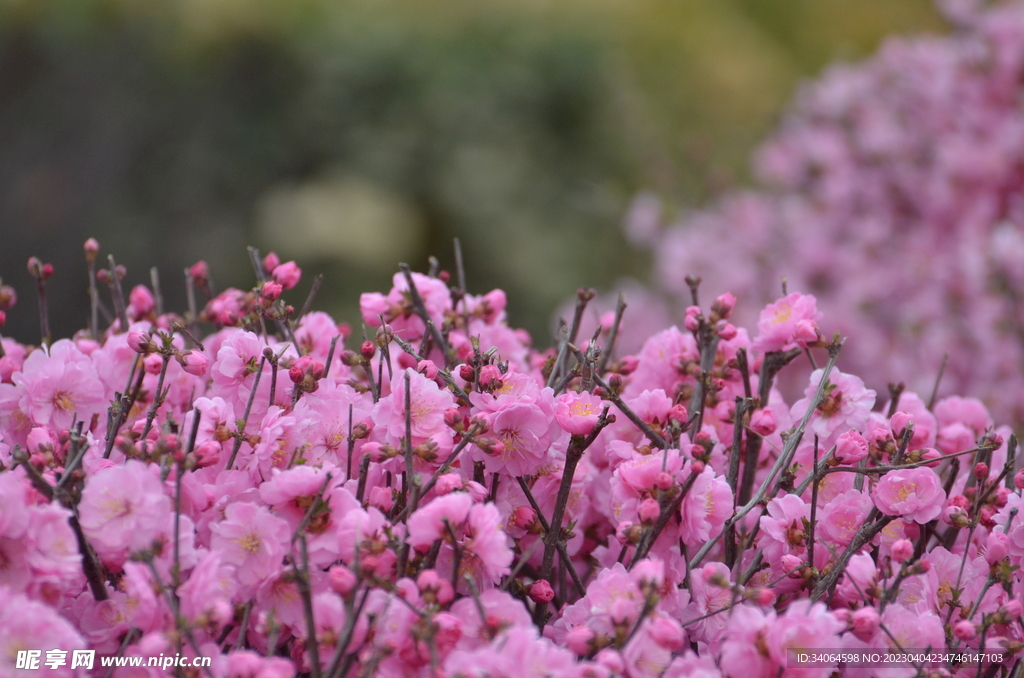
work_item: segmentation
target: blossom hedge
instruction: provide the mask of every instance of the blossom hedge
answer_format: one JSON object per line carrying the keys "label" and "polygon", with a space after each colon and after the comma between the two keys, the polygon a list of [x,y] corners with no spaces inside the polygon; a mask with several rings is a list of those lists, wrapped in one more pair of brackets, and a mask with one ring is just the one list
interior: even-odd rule
{"label": "blossom hedge", "polygon": [[1004,421],[1024,422],[1024,401],[1004,395],[1024,391],[1024,107],[1021,84],[1024,79],[1024,2],[945,1],[937,3],[952,23],[949,35],[888,39],[876,55],[860,64],[831,66],[822,77],[802,88],[781,125],[753,158],[759,188],[725,193],[708,209],[685,213],[666,227],[659,203],[648,195],[636,201],[626,228],[632,242],[654,253],[656,288],[688,301],[685,275],[701,275],[707,293],[731,292],[750,304],[740,315],[741,323],[753,322],[758,306],[774,299],[784,276],[793,288],[814,294],[836,330],[857,337],[843,354],[847,365],[877,390],[901,380],[917,391],[928,390],[941,369],[947,393],[972,393]]}
{"label": "blossom hedge", "polygon": [[[976,399],[952,397],[931,403],[908,391],[885,403],[856,376],[839,370],[844,341],[830,334],[812,296],[793,293],[763,308],[754,336],[728,322],[737,303],[729,293],[687,311],[685,324],[652,334],[637,354],[617,356],[615,339],[631,314],[626,307],[590,337],[576,335],[591,292],[581,289],[575,318],[552,349],[534,349],[527,334],[507,326],[503,292],[472,296],[444,272],[396,274],[391,291],[362,295],[363,337],[319,312],[286,304],[302,277],[298,266],[252,252],[258,285],[212,295],[203,262],[186,272],[191,306],[207,292],[201,312],[164,313],[159,295],[140,285],[124,296],[115,262],[89,279],[108,285],[111,323],[100,333],[101,297],[92,283],[93,330],[31,347],[4,338],[0,375],[0,676],[19,676],[18,650],[93,649],[101,656],[149,657],[179,654],[214,658],[210,668],[117,668],[113,676],[201,675],[237,678],[370,676],[762,678],[848,676],[976,675],[1018,666],[1024,639],[1021,623],[1024,520],[1017,519],[1024,473],[1015,473],[1016,440]],[[952,660],[885,667],[794,666],[794,652],[816,649],[998,652],[1001,662]],[[773,382],[792,361],[814,363],[802,398],[787,404]],[[45,334],[45,281],[54,271],[33,258]],[[66,665],[39,670],[55,677],[89,673]],[[99,245],[89,240],[85,251],[92,272]],[[5,287],[0,296],[9,311],[17,295]]]}

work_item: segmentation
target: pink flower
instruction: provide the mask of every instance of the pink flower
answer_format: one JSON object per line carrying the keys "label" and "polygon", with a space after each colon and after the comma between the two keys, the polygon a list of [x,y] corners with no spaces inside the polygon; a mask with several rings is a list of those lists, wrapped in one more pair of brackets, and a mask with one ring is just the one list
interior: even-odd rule
{"label": "pink flower", "polygon": [[160,533],[171,510],[171,500],[164,495],[162,483],[154,472],[158,470],[136,460],[129,460],[122,466],[112,466],[87,477],[79,506],[80,521],[84,532],[98,552],[105,557],[122,557],[124,552],[150,548],[155,537]]}
{"label": "pink flower", "polygon": [[128,311],[131,318],[136,319],[144,318],[150,314],[155,309],[155,300],[151,291],[145,285],[136,285],[131,291],[129,295],[129,306]]}
{"label": "pink flower", "polygon": [[423,549],[430,546],[433,542],[447,535],[446,520],[455,530],[467,519],[470,509],[473,505],[473,501],[469,494],[462,492],[454,492],[433,500],[420,508],[409,517],[408,524],[408,541],[414,548]]}
{"label": "pink flower", "polygon": [[766,407],[756,411],[751,415],[750,422],[750,428],[756,433],[762,436],[768,436],[775,432],[777,425],[777,419],[773,410],[771,407]]}
{"label": "pink flower", "polygon": [[281,569],[286,547],[292,532],[285,521],[272,515],[267,509],[248,502],[235,502],[227,506],[224,520],[209,526],[212,533],[211,549],[220,553],[223,562],[235,565],[239,582],[247,586],[255,585]]}
{"label": "pink flower", "polygon": [[[865,388],[863,381],[858,377],[833,370],[824,391],[824,399],[812,415],[808,427],[808,433],[817,433],[823,442],[830,440],[833,433],[841,429],[850,428],[860,430],[865,426],[876,396],[875,391]],[[809,384],[804,393],[805,397],[792,405],[791,414],[794,421],[801,420],[813,400],[824,373],[824,369],[818,369],[812,373]]]}
{"label": "pink flower", "polygon": [[817,535],[834,544],[845,547],[853,541],[854,536],[863,524],[872,507],[872,502],[870,497],[867,493],[851,489],[837,496],[827,504],[819,509],[817,516],[818,520]]}
{"label": "pink flower", "polygon": [[558,397],[555,412],[555,418],[561,428],[573,435],[587,436],[597,424],[604,402],[598,397],[588,392],[579,393],[567,392]]}
{"label": "pink flower", "polygon": [[839,435],[835,443],[836,447],[835,458],[842,464],[853,465],[868,456],[869,448],[867,441],[856,430],[849,430]]}
{"label": "pink flower", "polygon": [[502,408],[488,416],[488,423],[492,434],[502,445],[502,451],[495,455],[477,453],[474,458],[482,460],[487,471],[492,473],[503,472],[515,476],[524,476],[535,475],[547,459],[551,442],[551,421],[542,408],[523,403],[514,403]]}
{"label": "pink flower", "polygon": [[221,555],[217,550],[208,553],[199,561],[186,582],[179,587],[177,592],[181,602],[181,613],[188,619],[193,621],[199,616],[214,611],[221,602],[231,602],[237,588],[235,569],[231,566],[223,563]]}
{"label": "pink flower", "polygon": [[36,671],[30,672],[16,668],[16,660],[19,651],[28,649],[63,650],[69,658],[72,650],[87,648],[86,642],[70,623],[49,606],[12,591],[6,587],[0,585],[0,675],[6,676],[29,675],[33,674],[52,676],[56,678],[71,678],[80,674],[70,669],[70,661],[65,665],[54,668],[45,665],[46,653],[42,652]]}
{"label": "pink flower", "polygon": [[293,260],[279,265],[274,268],[271,275],[276,283],[281,285],[285,290],[289,290],[293,288],[299,283],[301,276],[301,270]]}
{"label": "pink flower", "polygon": [[205,376],[209,363],[209,359],[202,353],[198,351],[192,350],[187,352],[178,354],[177,358],[184,371],[189,374],[200,377]]}
{"label": "pink flower", "polygon": [[[765,307],[761,312],[760,319],[757,326],[758,334],[754,341],[754,348],[764,352],[784,350],[795,342],[798,329],[802,332],[802,339],[805,346],[808,338],[803,336],[811,328],[810,341],[816,339],[813,329],[823,316],[817,311],[815,296],[793,293]],[[809,321],[802,326],[801,321]]]}
{"label": "pink flower", "polygon": [[679,536],[688,546],[695,546],[717,536],[725,522],[733,513],[733,492],[724,477],[716,475],[711,467],[707,467],[698,476],[682,503],[680,511],[681,517]]}
{"label": "pink flower", "polygon": [[913,469],[889,471],[881,477],[875,489],[873,497],[875,505],[883,514],[891,516],[900,516],[918,523],[926,523],[938,517],[942,511],[946,498],[939,477],[929,468],[913,468]]}
{"label": "pink flower", "polygon": [[804,521],[809,519],[810,507],[797,495],[788,494],[771,500],[767,507],[767,515],[760,519],[761,533],[757,540],[758,547],[764,552],[765,560],[774,566],[779,565],[783,556],[791,554],[803,556],[806,546]]}
{"label": "pink flower", "polygon": [[451,433],[444,421],[444,412],[454,406],[454,398],[450,392],[442,389],[433,381],[412,369],[403,370],[396,370],[391,381],[391,394],[378,402],[374,408],[372,417],[375,425],[386,431],[392,444],[396,444],[406,437],[405,406],[405,378],[408,374],[410,386],[410,415],[413,446],[431,438],[443,448],[450,448]]}
{"label": "pink flower", "polygon": [[[841,646],[838,634],[844,627],[826,607],[823,603],[812,603],[806,599],[800,599],[792,603],[784,614],[780,615],[775,623],[769,626],[765,636],[765,641],[769,654],[776,665],[780,667],[789,667],[789,658],[788,654],[790,650],[806,651],[815,649],[836,648]],[[790,668],[788,672],[794,676],[825,678],[834,670],[834,666],[809,668]]]}
{"label": "pink flower", "polygon": [[103,414],[107,409],[102,383],[90,359],[68,340],[59,340],[49,348],[49,355],[42,349],[33,351],[25,361],[21,373],[15,373],[11,378],[20,391],[19,407],[38,426],[48,426],[56,430],[68,429],[74,419],[88,422],[94,414]]}

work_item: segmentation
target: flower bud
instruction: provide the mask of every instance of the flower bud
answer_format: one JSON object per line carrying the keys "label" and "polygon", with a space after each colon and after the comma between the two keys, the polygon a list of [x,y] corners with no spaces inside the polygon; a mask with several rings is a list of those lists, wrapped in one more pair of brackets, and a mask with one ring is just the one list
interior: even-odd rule
{"label": "flower bud", "polygon": [[852,465],[857,463],[868,455],[869,448],[868,443],[859,433],[851,429],[840,435],[836,442],[836,446],[835,459],[842,464]]}
{"label": "flower bud", "polygon": [[445,578],[439,576],[436,570],[431,569],[422,571],[417,578],[417,584],[422,596],[426,602],[433,602],[440,606],[444,606],[451,602],[454,598],[454,591],[449,581]]}
{"label": "flower bud", "polygon": [[750,429],[761,436],[767,436],[775,432],[777,428],[777,420],[774,412],[771,407],[766,407],[756,411],[751,415],[750,424]]}
{"label": "flower bud", "polygon": [[87,263],[92,263],[95,261],[99,248],[99,242],[94,238],[90,238],[85,241],[83,248]]}
{"label": "flower bud", "polygon": [[854,612],[851,616],[853,636],[864,642],[868,642],[876,633],[881,623],[880,616],[875,607],[864,607]]}
{"label": "flower bud", "polygon": [[471,365],[464,364],[459,367],[459,375],[464,381],[468,382],[472,382],[475,376],[475,371]]}
{"label": "flower bud", "polygon": [[914,551],[914,547],[911,541],[907,539],[899,539],[894,542],[891,547],[892,559],[898,563],[902,563],[910,559],[913,555]]}
{"label": "flower bud", "polygon": [[988,478],[989,474],[989,469],[988,465],[983,462],[978,462],[975,466],[973,470],[973,476],[978,480],[983,480]]}
{"label": "flower bud", "polygon": [[802,559],[795,555],[791,554],[786,554],[782,556],[781,561],[782,569],[791,577],[799,578],[800,576],[799,570],[803,567],[804,564]]}
{"label": "flower bud", "polygon": [[738,331],[736,327],[730,323],[724,323],[718,330],[719,337],[726,341],[731,341],[738,335]]}
{"label": "flower bud", "polygon": [[584,625],[578,625],[571,629],[566,636],[565,641],[570,650],[581,656],[589,655],[591,648],[591,644],[596,634],[588,627]]}
{"label": "flower bud", "polygon": [[496,366],[492,365],[486,365],[479,371],[479,382],[482,387],[489,388],[496,388],[500,386],[502,382],[501,378],[502,374]]}
{"label": "flower bud", "polygon": [[660,507],[657,501],[651,498],[649,498],[642,501],[638,508],[638,515],[641,521],[646,525],[653,525],[657,520],[660,514]]}
{"label": "flower bud", "polygon": [[217,463],[220,459],[222,448],[220,444],[215,440],[209,440],[197,445],[193,451],[195,457],[197,466],[201,468],[211,466]]}
{"label": "flower bud", "polygon": [[360,349],[360,354],[363,359],[370,360],[376,353],[376,344],[369,340],[362,342]]}
{"label": "flower bud", "polygon": [[208,284],[209,274],[208,264],[204,260],[200,260],[191,266],[188,270],[189,275],[196,284],[203,285]]}
{"label": "flower bud", "polygon": [[748,589],[745,594],[748,599],[760,606],[770,606],[774,604],[776,600],[776,595],[770,588],[758,588]]}
{"label": "flower bud", "polygon": [[651,639],[658,645],[667,650],[675,652],[682,648],[685,636],[683,628],[677,621],[668,616],[658,615],[652,619],[648,627],[648,633]]}
{"label": "flower bud", "polygon": [[554,597],[554,592],[550,584],[547,580],[541,579],[533,583],[529,589],[529,597],[535,602],[545,604],[551,602]]}
{"label": "flower bud", "polygon": [[153,375],[159,375],[163,369],[164,363],[164,357],[158,354],[154,353],[146,356],[143,360],[143,366],[146,373]]}
{"label": "flower bud", "polygon": [[337,565],[329,569],[328,576],[328,580],[330,585],[333,590],[344,597],[347,597],[358,585],[359,581],[357,576],[346,565]]}
{"label": "flower bud", "polygon": [[155,352],[157,349],[156,345],[152,342],[149,333],[139,330],[131,330],[127,336],[127,344],[135,352],[145,355]]}
{"label": "flower bud", "polygon": [[903,412],[896,412],[890,419],[890,430],[895,440],[900,440],[908,427],[913,426],[913,419],[910,414]]}
{"label": "flower bud", "polygon": [[667,418],[670,421],[674,421],[678,422],[680,426],[684,426],[688,421],[689,417],[688,412],[685,406],[681,404],[675,404],[669,411]]}
{"label": "flower bud", "polygon": [[989,565],[994,565],[1002,561],[1008,556],[1009,540],[1006,534],[999,532],[990,532],[986,541],[986,547],[985,558]]}
{"label": "flower bud", "polygon": [[925,448],[919,451],[922,460],[936,460],[925,464],[926,467],[933,468],[938,467],[941,463],[940,457],[942,456],[940,451],[933,448]]}
{"label": "flower bud", "polygon": [[196,351],[189,351],[176,354],[177,360],[185,372],[192,375],[200,377],[204,376],[207,371],[209,363],[208,359],[203,353]]}
{"label": "flower bud", "polygon": [[968,641],[973,639],[977,634],[977,630],[974,624],[967,620],[962,620],[954,625],[953,631],[955,636],[962,641]]}
{"label": "flower bud", "polygon": [[702,319],[702,312],[699,306],[691,306],[686,309],[684,325],[688,331],[694,332],[698,331],[700,322]]}
{"label": "flower bud", "polygon": [[531,506],[518,506],[512,513],[508,522],[510,527],[531,531],[531,528],[540,527],[536,512]]}
{"label": "flower bud", "polygon": [[438,374],[438,368],[432,360],[421,360],[417,365],[416,370],[425,376],[429,379],[434,380]]}
{"label": "flower bud", "polygon": [[964,509],[957,506],[950,505],[941,513],[943,522],[952,527],[960,529],[967,527],[970,523],[970,519],[968,514]]}
{"label": "flower bud", "polygon": [[7,285],[0,285],[0,310],[9,310],[17,303],[17,294],[14,288]]}
{"label": "flower bud", "polygon": [[268,302],[274,302],[281,296],[283,289],[282,285],[273,281],[265,281],[262,286],[260,294],[262,298]]}
{"label": "flower bud", "polygon": [[281,264],[279,256],[275,252],[271,251],[264,258],[262,263],[264,270],[267,274],[271,274],[275,268]]}
{"label": "flower bud", "polygon": [[736,304],[736,300],[735,296],[727,292],[717,297],[712,303],[711,308],[711,313],[719,319],[727,319],[731,314]]}
{"label": "flower bud", "polygon": [[289,290],[295,287],[299,282],[301,278],[301,270],[294,261],[289,261],[274,268],[272,272],[272,276],[275,282],[279,283],[285,290]]}
{"label": "flower bud", "polygon": [[664,491],[669,489],[674,485],[674,481],[671,475],[666,472],[660,472],[656,477],[654,483],[655,488]]}

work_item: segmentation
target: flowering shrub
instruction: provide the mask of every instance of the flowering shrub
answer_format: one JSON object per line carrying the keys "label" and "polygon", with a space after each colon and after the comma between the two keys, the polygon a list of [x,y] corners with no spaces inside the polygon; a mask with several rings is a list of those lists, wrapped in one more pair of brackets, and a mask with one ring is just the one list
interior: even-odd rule
{"label": "flowering shrub", "polygon": [[[626,226],[632,242],[653,250],[660,287],[689,300],[685,275],[701,275],[708,293],[733,292],[750,312],[775,298],[785,275],[791,288],[813,293],[836,329],[855,338],[844,350],[843,363],[877,389],[902,380],[917,392],[929,393],[947,354],[943,383],[947,391],[980,396],[996,416],[1024,422],[1024,402],[1003,395],[1024,390],[1024,127],[1020,85],[1024,74],[1024,2],[999,2],[982,11],[978,2],[941,2],[957,29],[950,36],[889,40],[872,59],[855,66],[835,66],[802,90],[781,129],[762,147],[753,164],[763,188],[726,194],[709,210],[688,214],[662,232],[659,205],[648,196],[637,201]],[[752,324],[753,316],[740,315],[741,323]]]}
{"label": "flowering shrub", "polygon": [[[828,676],[839,667],[835,653],[797,666],[801,652],[950,652],[956,655],[885,664],[885,675],[908,676],[931,670],[967,675],[1020,661],[1024,522],[1018,518],[1024,473],[1015,474],[1016,440],[975,400],[951,397],[929,406],[910,391],[885,404],[861,380],[834,367],[841,348],[810,296],[794,293],[765,307],[756,337],[730,323],[736,300],[723,294],[707,309],[690,307],[685,326],[654,333],[636,355],[610,360],[621,320],[582,341],[571,326],[553,349],[539,352],[505,322],[505,297],[499,290],[480,297],[404,267],[389,293],[362,295],[365,339],[345,349],[349,331],[321,312],[296,313],[282,295],[301,280],[296,265],[253,255],[260,282],[250,291],[226,290],[183,316],[162,312],[159,296],[140,286],[124,298],[116,265],[98,276],[110,286],[114,320],[102,335],[93,330],[34,348],[4,338],[0,370],[0,676],[19,676],[25,649],[94,650],[102,656],[155,657],[178,654],[213,658],[212,665],[188,674],[232,678],[304,676],[601,677]],[[813,350],[829,361],[813,372],[803,398],[788,406],[773,384],[780,369]],[[115,668],[113,676],[171,675],[164,667]],[[209,290],[203,264],[189,272],[189,290]],[[46,676],[87,675],[87,670],[59,663]],[[847,660],[842,675],[884,675]]]}

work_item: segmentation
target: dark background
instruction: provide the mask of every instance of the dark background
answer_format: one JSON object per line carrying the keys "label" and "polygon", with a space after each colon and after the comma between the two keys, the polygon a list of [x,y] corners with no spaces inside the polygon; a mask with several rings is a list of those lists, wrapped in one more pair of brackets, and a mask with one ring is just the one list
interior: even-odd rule
{"label": "dark background", "polygon": [[216,289],[254,284],[244,246],[251,244],[298,260],[306,274],[289,301],[300,306],[316,272],[326,275],[316,306],[357,324],[359,292],[388,289],[399,260],[425,271],[430,253],[452,267],[452,237],[463,240],[470,291],[507,290],[511,324],[526,327],[546,346],[553,308],[582,285],[606,288],[623,276],[646,278],[646,259],[628,249],[619,226],[636,191],[652,190],[674,211],[697,205],[745,179],[746,156],[775,122],[800,79],[814,75],[830,61],[868,55],[886,33],[943,29],[926,0],[567,0],[555,2],[252,0],[25,0],[0,4],[0,277],[20,294],[4,333],[34,344],[39,338],[34,286],[24,264],[30,254],[57,268],[49,284],[53,335],[68,336],[86,324],[88,309],[82,243],[92,235],[128,269],[127,287],[149,281],[149,266],[158,266],[168,309],[184,309],[183,267],[207,259]]}

